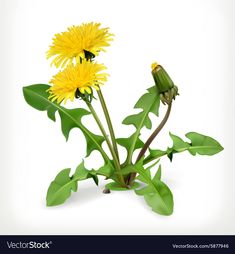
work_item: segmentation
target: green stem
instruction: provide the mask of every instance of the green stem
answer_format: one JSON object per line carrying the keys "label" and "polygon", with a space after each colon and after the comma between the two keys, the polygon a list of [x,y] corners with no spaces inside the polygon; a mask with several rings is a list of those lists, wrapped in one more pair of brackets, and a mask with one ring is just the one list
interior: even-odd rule
{"label": "green stem", "polygon": [[[136,163],[142,158],[152,142],[158,134],[162,129],[166,123],[169,117],[171,111],[172,103],[171,101],[168,105],[168,107],[164,117],[159,125],[155,130],[150,136],[141,150],[138,155],[135,163]],[[128,185],[131,185],[136,175],[136,173],[132,173],[127,181]]]}
{"label": "green stem", "polygon": [[86,103],[95,120],[98,126],[106,141],[110,151],[113,158],[114,164],[116,168],[118,175],[119,180],[121,185],[124,187],[126,187],[126,185],[122,174],[121,173],[121,168],[118,160],[116,155],[114,151],[111,143],[103,126],[91,103],[87,102]]}
{"label": "green stem", "polygon": [[[144,159],[143,163],[144,165],[147,164],[152,161],[156,159],[158,159],[166,155],[167,155],[167,151],[166,150],[163,154],[153,157],[149,156],[145,158],[147,159]],[[179,153],[189,150],[189,148],[182,148],[180,149],[176,149],[178,150],[174,152],[176,153]],[[201,147],[199,146],[194,146],[193,148],[192,146],[190,150],[197,149]],[[205,146],[204,147],[205,149]]]}
{"label": "green stem", "polygon": [[166,151],[165,153],[160,155],[161,156],[151,157],[146,157],[148,158],[144,159],[143,164],[144,165],[149,163],[156,159],[158,159],[168,154],[167,153]]}
{"label": "green stem", "polygon": [[159,125],[156,129],[151,135],[146,142],[144,146],[139,153],[139,154],[136,160],[136,163],[142,158],[152,142],[158,134],[162,129],[166,123],[169,117],[171,110],[172,103],[169,103],[166,113],[163,119]]}
{"label": "green stem", "polygon": [[109,112],[108,111],[103,95],[101,90],[98,90],[97,93],[98,93],[98,97],[99,97],[102,108],[104,113],[109,130],[112,143],[114,151],[115,151],[118,161],[119,161],[119,156],[116,140],[114,131],[112,123]]}

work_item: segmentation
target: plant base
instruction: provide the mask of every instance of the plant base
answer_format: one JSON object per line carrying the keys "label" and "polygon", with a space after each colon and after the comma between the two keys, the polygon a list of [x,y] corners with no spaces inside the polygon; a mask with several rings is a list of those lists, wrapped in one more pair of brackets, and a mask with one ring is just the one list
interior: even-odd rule
{"label": "plant base", "polygon": [[132,186],[129,188],[125,188],[121,186],[117,183],[116,182],[112,182],[105,185],[106,190],[107,189],[115,191],[122,191],[133,190],[139,187],[141,185],[138,182],[134,182]]}

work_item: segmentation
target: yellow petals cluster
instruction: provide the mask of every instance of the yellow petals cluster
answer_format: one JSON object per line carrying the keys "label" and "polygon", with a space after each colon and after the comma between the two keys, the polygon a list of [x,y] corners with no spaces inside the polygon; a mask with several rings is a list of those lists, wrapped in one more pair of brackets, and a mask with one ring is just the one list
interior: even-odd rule
{"label": "yellow petals cluster", "polygon": [[53,57],[52,62],[57,68],[61,66],[62,70],[51,79],[50,83],[52,86],[48,90],[49,94],[49,99],[58,103],[64,101],[65,104],[69,98],[72,102],[79,92],[82,94],[92,94],[92,88],[99,90],[99,86],[104,84],[107,79],[108,74],[101,72],[107,68],[102,64],[98,64],[97,62],[93,62],[93,58],[98,55],[100,51],[105,51],[104,47],[110,46],[109,42],[112,41],[113,34],[109,33],[109,28],[100,28],[101,23],[95,23],[91,22],[89,23],[84,23],[79,26],[71,26],[64,32],[56,34],[53,39],[53,43],[47,52],[47,58]]}
{"label": "yellow petals cluster", "polygon": [[99,91],[99,86],[103,84],[107,79],[108,74],[101,72],[107,68],[102,64],[95,63],[88,60],[83,60],[83,62],[75,64],[71,63],[66,68],[55,75],[49,83],[53,84],[48,91],[50,94],[49,98],[53,101],[57,100],[57,104],[63,101],[66,102],[69,98],[72,102],[74,99],[77,88],[81,93],[85,93],[91,94],[91,89],[94,88]]}
{"label": "yellow petals cluster", "polygon": [[47,58],[53,57],[52,64],[54,64],[57,68],[67,66],[65,65],[73,62],[73,59],[80,63],[80,58],[85,58],[85,51],[92,53],[96,57],[100,51],[105,51],[104,48],[110,45],[109,42],[113,40],[113,34],[109,33],[109,28],[100,28],[101,23],[95,23],[91,22],[89,23],[84,23],[79,26],[72,26],[67,29],[67,31],[61,33],[55,34],[53,39],[53,43],[47,52]]}

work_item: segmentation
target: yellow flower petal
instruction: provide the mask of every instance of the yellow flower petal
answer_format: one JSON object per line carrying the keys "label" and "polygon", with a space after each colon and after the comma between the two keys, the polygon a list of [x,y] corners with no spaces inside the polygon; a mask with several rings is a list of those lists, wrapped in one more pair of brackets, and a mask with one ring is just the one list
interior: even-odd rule
{"label": "yellow flower petal", "polygon": [[64,70],[60,71],[52,78],[50,82],[52,85],[48,90],[49,94],[50,94],[48,98],[59,103],[63,101],[65,104],[68,99],[72,101],[74,100],[75,95],[77,88],[83,94],[86,92],[91,95],[92,91],[92,87],[99,91],[99,85],[103,85],[107,78],[108,74],[101,72],[107,68],[102,64],[97,64],[99,63],[83,60],[82,63],[73,64],[69,64]]}
{"label": "yellow flower petal", "polygon": [[153,62],[155,63],[152,63],[151,68],[152,70],[156,68],[159,64],[157,62]]}
{"label": "yellow flower petal", "polygon": [[109,28],[100,28],[101,23],[95,23],[92,22],[88,23],[84,23],[79,26],[72,26],[67,29],[67,31],[60,33],[54,35],[53,42],[46,54],[48,58],[54,57],[51,63],[58,67],[64,67],[68,64],[72,63],[74,59],[78,63],[80,62],[80,58],[85,59],[85,54],[84,50],[88,51],[96,56],[98,55],[100,51],[106,51],[102,48],[109,46],[109,42],[113,40],[113,34],[109,33]]}

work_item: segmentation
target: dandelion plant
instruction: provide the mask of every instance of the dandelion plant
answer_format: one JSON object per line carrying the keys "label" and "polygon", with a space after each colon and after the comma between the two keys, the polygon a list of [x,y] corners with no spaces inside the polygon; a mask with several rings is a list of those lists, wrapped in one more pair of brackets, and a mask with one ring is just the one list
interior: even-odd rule
{"label": "dandelion plant", "polygon": [[[52,77],[48,84],[37,84],[23,87],[24,98],[29,105],[38,110],[47,112],[47,116],[52,120],[56,121],[55,113],[58,112],[61,120],[61,130],[67,141],[72,128],[79,128],[84,135],[86,142],[86,161],[94,150],[98,151],[103,159],[103,165],[95,169],[86,169],[84,159],[80,158],[77,168],[73,171],[69,168],[64,169],[59,172],[49,186],[46,199],[47,206],[54,206],[63,204],[70,196],[72,192],[77,192],[78,182],[92,178],[97,186],[100,176],[109,181],[105,186],[103,192],[107,193],[120,190],[131,190],[142,196],[154,212],[163,215],[172,215],[174,205],[172,192],[162,179],[162,166],[160,162],[161,158],[166,156],[172,161],[175,154],[187,151],[193,156],[197,154],[210,156],[218,153],[224,149],[218,141],[208,136],[194,132],[187,133],[184,139],[170,132],[173,145],[164,150],[157,148],[149,147],[165,125],[170,115],[173,102],[179,94],[178,89],[164,68],[156,62],[152,64],[153,85],[142,95],[134,106],[140,112],[127,116],[123,121],[123,125],[134,125],[135,131],[129,137],[117,138],[114,129],[105,99],[101,89],[108,78],[105,65],[97,62],[98,55],[108,47],[114,36],[109,32],[109,28],[101,28],[101,24],[92,22],[70,27],[64,32],[55,34],[52,44],[47,52],[47,58],[52,58],[52,65],[59,69],[57,74]],[[89,124],[85,124],[81,121],[85,115],[92,115],[100,131],[99,135],[89,130]],[[159,122],[157,127],[149,117],[151,112],[158,118],[160,106],[166,107],[166,112]],[[144,127],[154,130],[147,140],[141,140],[141,133]],[[120,160],[119,151],[120,145],[126,149],[127,155],[124,161]],[[98,112],[93,106],[94,98],[101,103],[102,112]],[[74,108],[65,108],[68,100],[74,102]],[[105,124],[100,119],[100,113],[105,115]],[[136,150],[140,151],[136,159],[133,155]],[[108,153],[103,147],[103,143],[107,144]],[[157,166],[157,170],[154,175],[152,169]]]}

